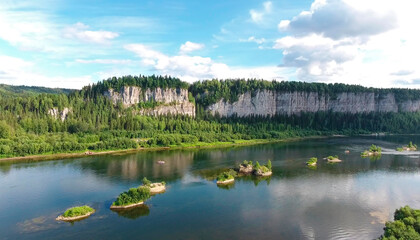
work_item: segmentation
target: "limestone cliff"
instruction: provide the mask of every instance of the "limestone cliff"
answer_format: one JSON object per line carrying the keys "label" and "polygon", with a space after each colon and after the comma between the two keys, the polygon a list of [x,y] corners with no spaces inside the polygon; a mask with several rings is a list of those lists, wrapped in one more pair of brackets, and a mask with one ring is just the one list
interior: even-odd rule
{"label": "limestone cliff", "polygon": [[56,119],[61,119],[59,120],[64,121],[67,117],[70,112],[71,114],[71,109],[66,107],[61,111],[60,112],[58,108],[53,108],[48,110],[48,113],[53,117]]}
{"label": "limestone cliff", "polygon": [[229,116],[236,115],[240,117],[256,115],[271,116],[277,114],[284,114],[288,115],[297,114],[301,112],[308,112],[327,111],[353,113],[384,112],[414,112],[420,110],[420,100],[410,101],[406,101],[399,104],[396,100],[394,94],[390,93],[380,96],[372,92],[342,92],[333,97],[315,92],[279,92],[268,90],[258,90],[253,93],[247,92],[239,96],[236,102],[230,103],[222,99],[214,104],[208,106],[207,110],[214,114],[218,113],[221,116]]}
{"label": "limestone cliff", "polygon": [[138,111],[139,114],[152,115],[165,115],[169,114],[176,115],[180,114],[181,115],[195,116],[195,105],[189,101],[187,89],[177,88],[166,88],[144,89],[134,86],[126,86],[117,91],[110,89],[104,92],[104,95],[111,99],[116,104],[121,101],[124,107],[132,106],[144,102],[152,102],[159,103],[155,108],[145,108]]}

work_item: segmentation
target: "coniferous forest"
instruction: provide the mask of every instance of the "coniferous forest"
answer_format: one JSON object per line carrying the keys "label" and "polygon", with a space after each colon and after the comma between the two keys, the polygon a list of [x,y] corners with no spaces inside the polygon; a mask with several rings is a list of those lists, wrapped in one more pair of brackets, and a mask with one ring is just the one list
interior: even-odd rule
{"label": "coniferous forest", "polygon": [[[258,89],[266,89],[278,91],[310,91],[322,93],[333,97],[340,92],[357,92],[372,91],[380,95],[393,92],[397,102],[420,99],[420,91],[405,89],[375,89],[352,85],[292,82],[273,82],[251,79],[201,81],[190,85],[175,78],[151,75],[153,76],[127,76],[105,80],[79,90],[55,89],[0,85],[0,158],[43,154],[131,149],[139,148],[181,146],[200,146],[224,143],[237,143],[256,140],[275,140],[298,137],[339,134],[352,135],[382,132],[391,133],[413,133],[420,132],[420,113],[371,113],[357,114],[330,112],[302,113],[290,116],[279,115],[271,117],[256,116],[245,118],[232,117],[226,118],[211,115],[204,110],[207,106],[223,98],[231,102],[236,101],[239,95],[248,91],[252,92]],[[109,88],[118,89],[124,86],[138,86],[144,88],[182,88],[190,90],[190,101],[196,103],[196,117],[179,116],[144,116],[135,114],[132,107],[125,108],[120,104],[115,104],[102,94]],[[64,120],[52,116],[49,111],[54,108],[61,112],[65,107],[72,110]]]}

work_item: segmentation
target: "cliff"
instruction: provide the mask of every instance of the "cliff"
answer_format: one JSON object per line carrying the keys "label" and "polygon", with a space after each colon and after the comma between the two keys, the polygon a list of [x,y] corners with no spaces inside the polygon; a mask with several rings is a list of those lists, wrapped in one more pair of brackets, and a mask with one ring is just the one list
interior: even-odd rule
{"label": "cliff", "polygon": [[381,95],[370,92],[342,92],[333,97],[315,92],[296,91],[290,92],[278,92],[270,90],[256,90],[252,95],[250,91],[240,95],[237,101],[231,103],[222,99],[214,104],[209,105],[206,109],[213,114],[217,113],[221,116],[229,116],[236,115],[240,117],[255,115],[270,116],[277,114],[287,115],[298,114],[301,112],[308,112],[327,111],[349,113],[389,112],[415,112],[420,110],[420,100],[407,100],[398,104],[393,93],[389,93]]}
{"label": "cliff", "polygon": [[194,117],[195,115],[195,105],[189,101],[188,93],[189,95],[188,89],[178,88],[159,88],[151,89],[149,88],[145,89],[135,86],[125,86],[120,89],[120,91],[116,91],[112,88],[103,93],[116,104],[121,101],[124,107],[132,106],[143,102],[144,103],[151,102],[156,103],[156,106],[149,108],[142,108],[136,113],[147,115],[165,115],[169,114],[176,115],[186,115]]}

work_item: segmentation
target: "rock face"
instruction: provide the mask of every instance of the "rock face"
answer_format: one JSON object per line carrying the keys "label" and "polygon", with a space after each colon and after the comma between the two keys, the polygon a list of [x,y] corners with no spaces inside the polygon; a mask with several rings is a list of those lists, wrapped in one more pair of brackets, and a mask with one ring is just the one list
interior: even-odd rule
{"label": "rock face", "polygon": [[72,111],[68,108],[66,107],[61,111],[60,111],[56,108],[49,109],[48,112],[48,113],[56,119],[61,119],[59,120],[63,121],[67,118],[68,114]]}
{"label": "rock face", "polygon": [[379,96],[372,92],[359,92],[361,93],[345,92],[339,93],[333,98],[327,95],[320,94],[316,92],[277,92],[269,90],[258,90],[253,94],[247,92],[239,96],[238,101],[231,103],[227,102],[223,99],[207,107],[207,110],[214,114],[218,113],[221,116],[225,117],[235,115],[242,117],[255,115],[272,116],[276,114],[287,115],[298,114],[302,112],[333,111],[333,112],[354,113],[383,112],[396,112],[400,111],[407,112],[414,112],[420,110],[420,100],[413,101],[409,100],[400,104],[397,103],[393,94],[389,93],[383,96]]}
{"label": "rock face", "polygon": [[138,104],[141,102],[155,102],[160,104],[153,108],[145,108],[138,111],[138,114],[149,115],[165,115],[169,114],[174,115],[186,115],[194,117],[195,115],[195,105],[189,101],[187,89],[176,88],[166,88],[146,89],[144,90],[139,87],[133,86],[124,86],[119,92],[111,89],[103,93],[115,103],[122,102],[123,106],[127,107]]}

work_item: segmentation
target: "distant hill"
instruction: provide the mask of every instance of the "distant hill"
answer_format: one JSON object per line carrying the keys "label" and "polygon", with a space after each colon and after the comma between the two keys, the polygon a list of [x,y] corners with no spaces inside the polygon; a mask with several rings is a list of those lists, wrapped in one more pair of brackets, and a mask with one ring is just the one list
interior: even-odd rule
{"label": "distant hill", "polygon": [[31,95],[44,94],[42,93],[53,94],[68,94],[74,91],[76,91],[71,89],[51,88],[32,86],[17,86],[2,84],[0,84],[0,96],[6,96]]}

